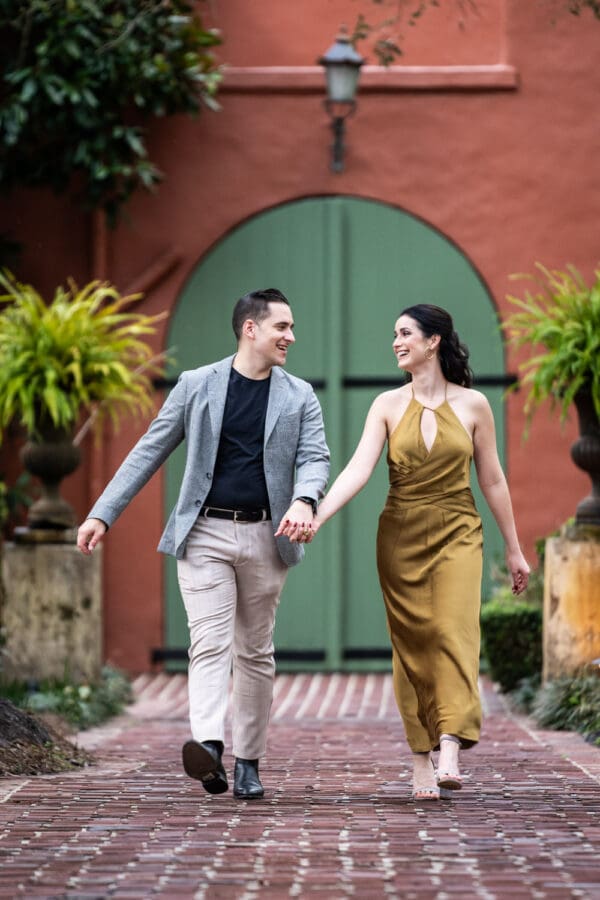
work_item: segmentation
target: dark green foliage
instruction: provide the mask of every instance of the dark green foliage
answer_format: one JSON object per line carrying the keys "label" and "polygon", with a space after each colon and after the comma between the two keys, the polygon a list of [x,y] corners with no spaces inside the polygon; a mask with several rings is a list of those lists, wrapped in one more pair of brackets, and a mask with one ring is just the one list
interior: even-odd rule
{"label": "dark green foliage", "polygon": [[132,700],[130,683],[124,674],[117,670],[108,666],[103,669],[101,677],[97,683],[77,684],[67,677],[61,680],[46,681],[33,687],[20,683],[0,684],[0,695],[11,700],[17,706],[37,714],[50,713],[56,714],[78,729],[86,729],[122,712],[126,704]]}
{"label": "dark green foliage", "polygon": [[539,673],[520,679],[515,689],[510,692],[510,701],[512,706],[520,713],[530,714],[537,696],[540,687],[541,679],[541,672],[537,672]]}
{"label": "dark green foliage", "polygon": [[533,715],[539,726],[559,730],[574,730],[579,732],[590,742],[600,746],[600,678],[596,671],[584,672],[570,677],[564,676],[547,683],[540,689],[533,705]]}
{"label": "dark green foliage", "polygon": [[30,506],[33,501],[29,492],[31,477],[28,472],[24,472],[15,480],[14,484],[10,486],[6,484],[4,477],[0,474],[0,532],[9,521],[18,517],[20,512]]}
{"label": "dark green foliage", "polygon": [[214,97],[220,76],[211,50],[221,39],[214,31],[206,31],[187,0],[0,0],[0,184],[6,189],[16,186],[48,186],[61,193],[72,187],[74,175],[87,208],[104,208],[113,220],[137,187],[152,188],[162,177],[154,164],[148,159],[143,124],[154,117],[199,111],[201,101],[215,109]]}
{"label": "dark green foliage", "polygon": [[542,610],[539,604],[517,600],[509,603],[497,600],[491,600],[483,605],[481,613],[482,639],[482,651],[488,662],[490,675],[493,680],[499,683],[502,691],[509,691],[515,688],[520,680],[540,672],[542,667]]}

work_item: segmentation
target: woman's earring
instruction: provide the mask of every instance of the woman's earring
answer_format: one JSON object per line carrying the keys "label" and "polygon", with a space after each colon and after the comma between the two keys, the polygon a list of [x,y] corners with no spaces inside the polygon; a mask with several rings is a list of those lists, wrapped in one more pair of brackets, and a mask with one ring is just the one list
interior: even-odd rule
{"label": "woman's earring", "polygon": [[434,355],[435,355],[433,350],[432,349],[428,347],[425,352],[425,358],[428,360],[432,359]]}

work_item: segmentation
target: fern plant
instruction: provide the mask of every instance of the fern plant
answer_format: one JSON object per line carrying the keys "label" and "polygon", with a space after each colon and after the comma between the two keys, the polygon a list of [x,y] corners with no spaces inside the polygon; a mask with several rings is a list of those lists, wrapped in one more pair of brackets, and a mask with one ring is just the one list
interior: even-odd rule
{"label": "fern plant", "polygon": [[52,303],[46,304],[40,294],[30,285],[20,283],[6,270],[0,274],[0,287],[7,292],[0,297],[0,438],[13,421],[23,426],[35,441],[49,428],[64,431],[71,431],[83,412],[93,412],[97,426],[106,413],[116,425],[122,413],[151,411],[151,375],[160,372],[162,368],[145,338],[155,332],[155,325],[165,314],[150,316],[125,310],[141,295],[121,296],[113,285],[95,280],[80,288],[71,279],[66,287],[57,287]]}
{"label": "fern plant", "polygon": [[524,298],[508,295],[507,300],[518,309],[507,318],[503,326],[513,344],[518,347],[531,346],[534,354],[521,364],[520,369],[524,374],[521,382],[529,388],[524,409],[529,417],[546,399],[559,408],[561,421],[565,421],[570,405],[580,390],[590,391],[596,414],[600,417],[600,268],[594,272],[595,280],[591,287],[587,285],[579,271],[569,264],[566,271],[551,270],[537,263],[538,276],[522,274],[512,275],[512,279],[532,279],[538,289],[534,292],[526,291]]}

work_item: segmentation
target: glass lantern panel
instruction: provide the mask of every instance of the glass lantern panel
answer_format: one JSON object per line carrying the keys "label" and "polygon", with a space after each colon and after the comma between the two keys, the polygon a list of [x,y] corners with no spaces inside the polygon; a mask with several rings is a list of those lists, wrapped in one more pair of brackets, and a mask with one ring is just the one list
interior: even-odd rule
{"label": "glass lantern panel", "polygon": [[355,66],[347,64],[334,64],[327,67],[327,85],[328,99],[332,102],[350,102],[354,100],[356,92],[359,73],[359,68]]}

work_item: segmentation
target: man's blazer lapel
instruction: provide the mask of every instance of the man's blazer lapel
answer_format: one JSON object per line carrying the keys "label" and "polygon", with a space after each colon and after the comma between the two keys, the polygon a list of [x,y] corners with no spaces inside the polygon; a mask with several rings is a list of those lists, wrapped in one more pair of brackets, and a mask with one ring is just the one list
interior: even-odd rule
{"label": "man's blazer lapel", "polygon": [[208,377],[207,386],[210,420],[214,441],[218,444],[221,432],[228,385],[231,371],[232,363],[234,357],[230,356],[214,365]]}
{"label": "man's blazer lapel", "polygon": [[284,407],[287,390],[287,386],[285,380],[279,367],[274,367],[271,372],[271,382],[269,390],[269,397],[265,422],[264,443],[266,444],[271,434],[279,416]]}

